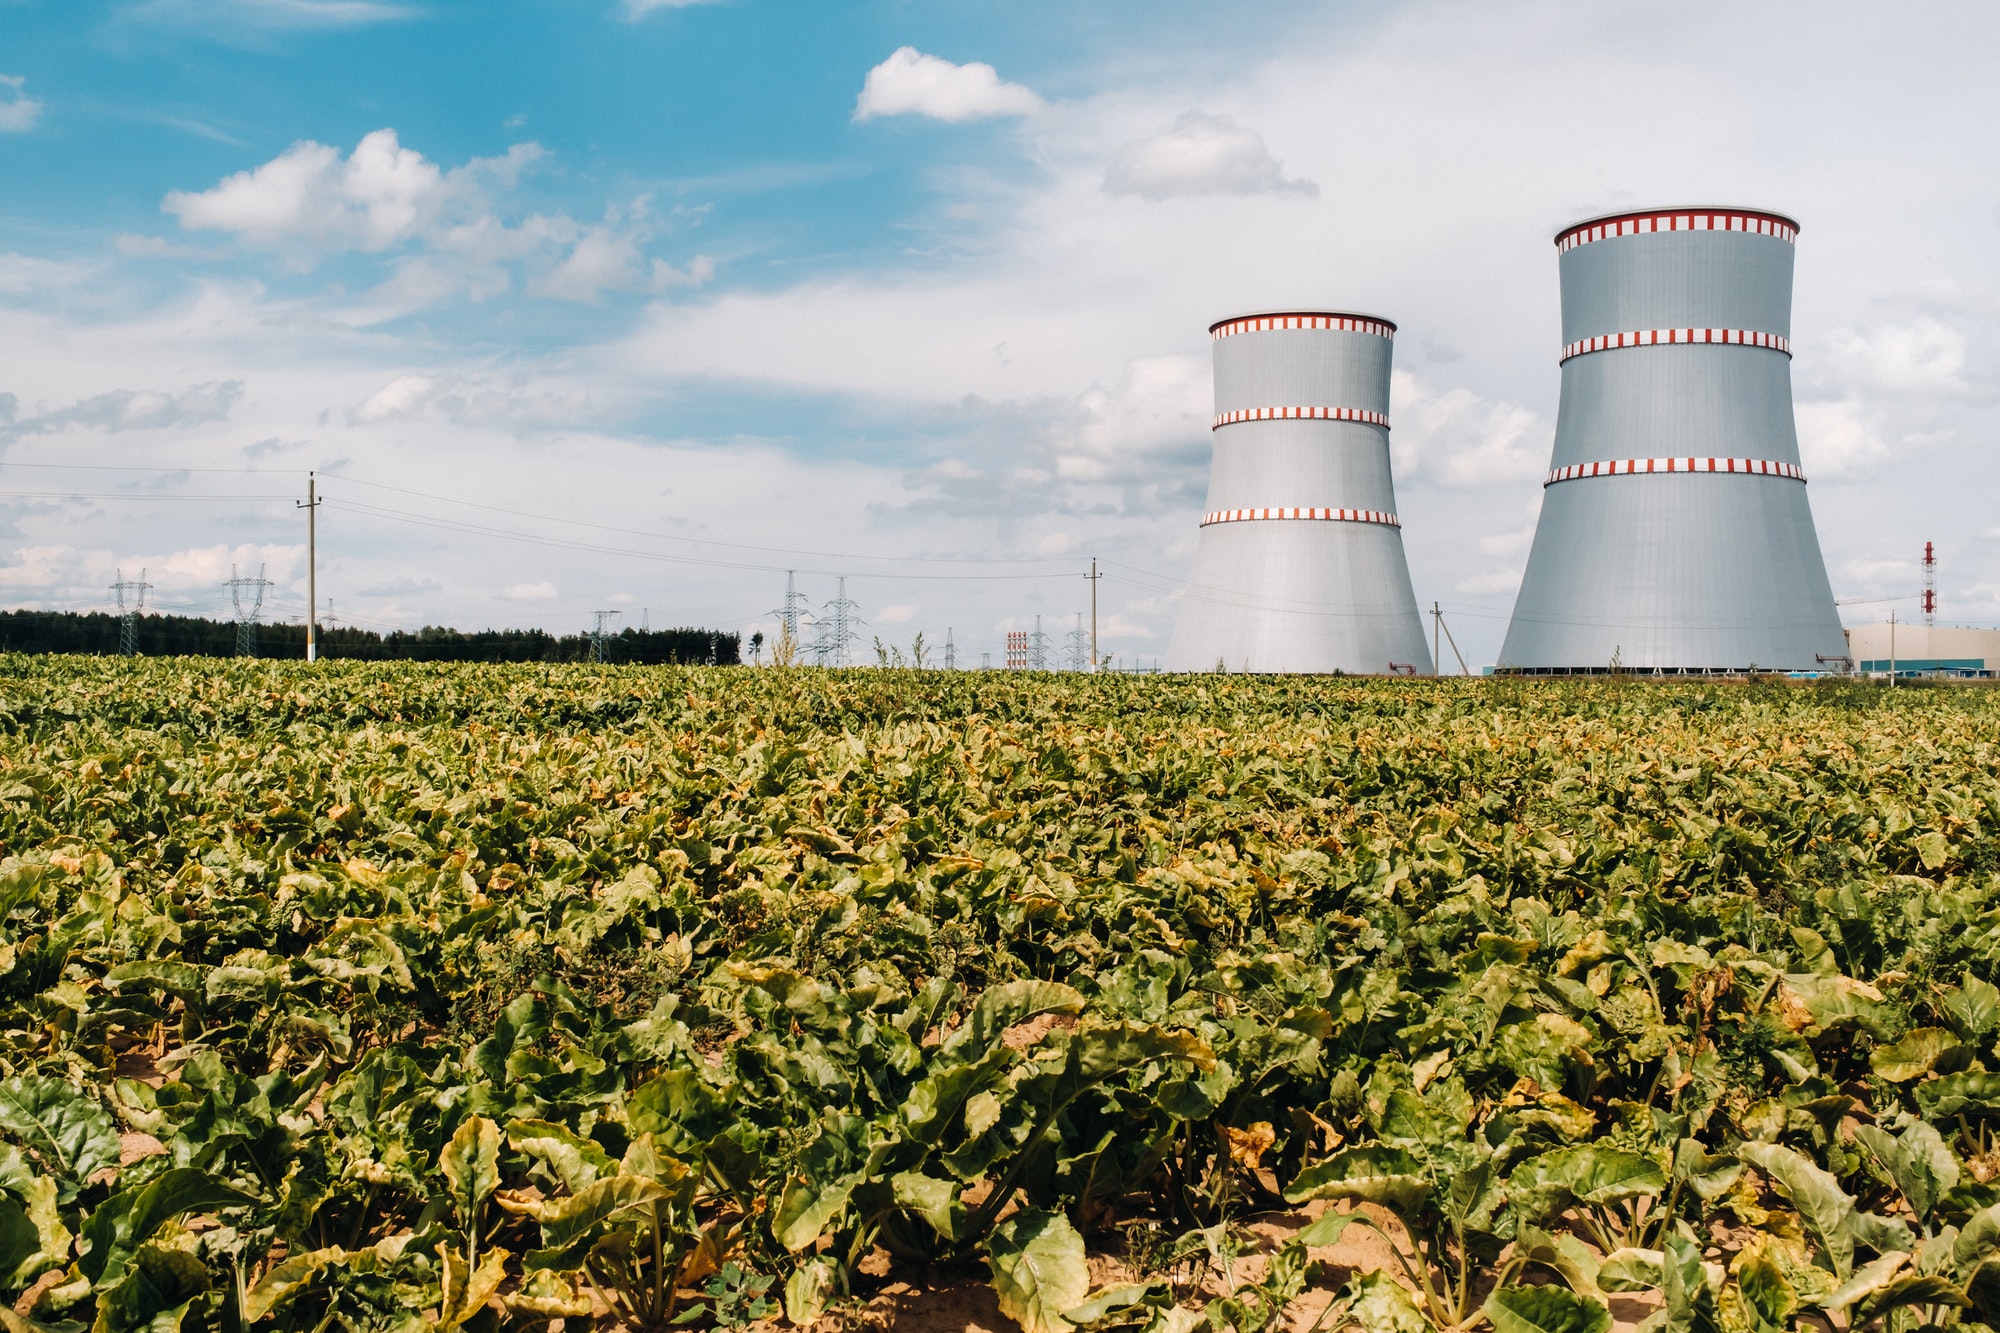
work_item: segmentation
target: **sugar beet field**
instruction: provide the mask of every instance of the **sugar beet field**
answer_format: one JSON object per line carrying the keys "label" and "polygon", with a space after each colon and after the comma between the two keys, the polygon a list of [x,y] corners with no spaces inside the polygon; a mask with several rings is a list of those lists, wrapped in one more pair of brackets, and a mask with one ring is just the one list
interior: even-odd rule
{"label": "sugar beet field", "polygon": [[1378,682],[852,671],[253,664],[5,657],[0,674],[0,1326],[123,1333],[796,1325],[1138,1330],[1596,1333],[1639,1322],[1666,1333],[2000,1326],[2000,694],[1839,686]]}

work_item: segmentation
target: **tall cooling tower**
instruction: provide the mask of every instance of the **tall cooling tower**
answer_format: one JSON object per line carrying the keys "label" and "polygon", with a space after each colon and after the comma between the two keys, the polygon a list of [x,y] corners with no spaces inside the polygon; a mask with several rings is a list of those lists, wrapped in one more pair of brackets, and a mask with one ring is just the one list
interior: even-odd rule
{"label": "tall cooling tower", "polygon": [[1212,326],[1215,403],[1211,479],[1190,586],[1185,594],[1167,657],[1168,669],[1376,674],[1431,668],[1403,550],[1390,467],[1388,415],[1393,325],[1379,318],[1332,312],[1282,312],[1230,318]]}
{"label": "tall cooling tower", "polygon": [[1624,213],[1579,223],[1558,233],[1563,333],[1561,398],[1553,455],[1534,543],[1498,665],[1502,672],[1602,671],[1610,665],[1671,672],[1817,668],[1846,649],[1808,503],[1792,411],[1789,340],[1796,221],[1749,208],[1692,207]]}

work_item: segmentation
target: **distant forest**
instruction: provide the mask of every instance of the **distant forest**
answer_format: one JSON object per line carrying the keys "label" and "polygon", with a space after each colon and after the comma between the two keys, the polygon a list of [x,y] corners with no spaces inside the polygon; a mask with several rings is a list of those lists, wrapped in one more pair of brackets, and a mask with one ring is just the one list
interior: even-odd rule
{"label": "distant forest", "polygon": [[[317,634],[318,655],[322,658],[456,662],[582,662],[591,660],[591,639],[587,633],[559,636],[540,630],[487,630],[470,633],[438,626],[384,634],[345,625],[321,626]],[[116,655],[120,647],[120,616],[104,613],[41,612],[0,610],[0,652]],[[615,664],[702,664],[735,665],[741,661],[737,633],[688,628],[653,631],[628,628],[605,639],[606,660]],[[148,614],[136,618],[136,652],[148,656],[236,656],[238,627],[235,622],[183,616]],[[259,624],[256,633],[257,657],[303,659],[306,648],[303,624]]]}

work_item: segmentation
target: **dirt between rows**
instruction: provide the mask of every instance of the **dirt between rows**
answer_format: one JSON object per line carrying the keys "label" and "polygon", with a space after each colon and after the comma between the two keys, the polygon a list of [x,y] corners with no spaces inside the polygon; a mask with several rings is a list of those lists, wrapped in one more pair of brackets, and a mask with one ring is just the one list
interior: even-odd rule
{"label": "dirt between rows", "polygon": [[[863,1264],[888,1278],[879,1288],[831,1310],[812,1327],[811,1333],[1016,1333],[1019,1326],[1000,1312],[995,1294],[980,1274],[951,1277],[923,1286],[892,1278],[885,1264]],[[1320,1263],[1306,1292],[1286,1311],[1286,1333],[1308,1333],[1355,1276],[1378,1268],[1403,1281],[1391,1244],[1379,1232],[1351,1226],[1335,1246],[1314,1248],[1310,1256]],[[1238,1284],[1262,1278],[1270,1254],[1321,1214],[1326,1205],[1314,1205],[1294,1213],[1263,1216],[1244,1225],[1258,1248],[1238,1261],[1235,1276]],[[1660,1307],[1657,1294],[1610,1297],[1614,1333],[1628,1333]],[[1113,1256],[1091,1255],[1092,1291],[1144,1279]],[[1224,1294],[1224,1278],[1211,1267],[1198,1287],[1178,1287],[1183,1303],[1198,1309],[1203,1297]],[[1402,1228],[1388,1211],[1364,1204],[1360,1208],[1398,1240],[1405,1238]],[[781,1319],[764,1326],[775,1331],[793,1327]],[[1321,1324],[1322,1333],[1333,1333],[1333,1328]]]}

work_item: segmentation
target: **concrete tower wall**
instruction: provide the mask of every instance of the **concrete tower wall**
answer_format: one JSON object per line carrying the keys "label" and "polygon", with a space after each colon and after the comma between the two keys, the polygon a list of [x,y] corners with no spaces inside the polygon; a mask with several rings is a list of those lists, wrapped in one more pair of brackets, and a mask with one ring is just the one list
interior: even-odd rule
{"label": "concrete tower wall", "polygon": [[1628,670],[1709,671],[1756,667],[1810,669],[1844,652],[1842,634],[1809,508],[1795,430],[1790,387],[1790,309],[1796,224],[1778,215],[1745,209],[1654,209],[1576,225],[1558,234],[1563,315],[1562,390],[1555,445],[1534,544],[1498,665],[1502,671],[1602,670],[1615,660]]}
{"label": "concrete tower wall", "polygon": [[1429,672],[1430,663],[1404,557],[1390,466],[1387,434],[1393,325],[1369,317],[1323,312],[1291,312],[1226,320],[1214,326],[1215,417],[1211,479],[1191,585],[1184,596],[1166,661],[1168,669],[1384,674],[1399,666]]}

